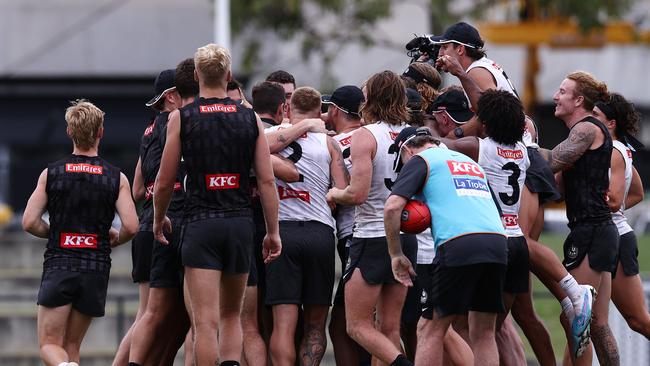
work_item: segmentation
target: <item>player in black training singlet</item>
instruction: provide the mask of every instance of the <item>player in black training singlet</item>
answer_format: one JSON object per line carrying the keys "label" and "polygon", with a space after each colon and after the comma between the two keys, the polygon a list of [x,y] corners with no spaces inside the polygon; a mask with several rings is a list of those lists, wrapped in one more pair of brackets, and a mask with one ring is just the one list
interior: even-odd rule
{"label": "player in black training singlet", "polygon": [[185,280],[192,316],[194,335],[195,363],[201,365],[239,365],[242,351],[241,306],[251,259],[254,228],[252,218],[248,175],[254,166],[268,233],[263,242],[265,262],[270,262],[280,254],[281,248],[278,225],[278,200],[268,147],[261,122],[252,111],[231,100],[226,94],[226,85],[231,76],[231,57],[226,49],[213,44],[198,48],[194,58],[199,85],[199,98],[189,105],[171,113],[167,128],[167,138],[154,191],[154,234],[157,241],[167,244],[163,232],[171,229],[170,220],[165,216],[171,197],[181,153],[184,159],[187,175],[184,226],[181,236],[182,260],[185,271]]}
{"label": "player in black training singlet", "polygon": [[[38,334],[41,359],[48,365],[78,365],[80,344],[93,317],[103,317],[111,261],[110,254],[111,248],[130,240],[137,232],[138,222],[127,178],[115,167],[98,156],[98,146],[103,133],[103,112],[91,103],[81,100],[73,103],[66,111],[67,132],[74,144],[72,155],[50,164],[41,174],[34,192],[28,201],[23,218],[23,228],[35,236],[48,239],[44,260],[42,281],[38,295]],[[122,223],[120,230],[111,227],[116,210]],[[41,218],[46,210],[49,214],[49,224]]]}
{"label": "player in black training singlet", "polygon": [[[592,340],[599,360],[601,364],[618,364],[619,358],[615,340],[608,325],[608,311],[611,289],[611,275],[616,269],[616,257],[618,250],[618,231],[612,221],[610,209],[606,201],[607,192],[609,185],[609,172],[613,145],[611,136],[605,126],[592,115],[595,103],[609,99],[606,85],[585,72],[578,71],[570,74],[564,79],[554,97],[556,105],[555,116],[561,119],[570,130],[568,138],[555,147],[552,151],[540,150],[549,162],[551,169],[555,172],[562,172],[562,183],[570,232],[564,244],[564,265],[579,283],[589,284],[599,291],[593,309],[593,320],[590,326]],[[573,364],[591,364],[591,349],[580,333],[585,334],[590,329],[581,329],[585,322],[572,321],[570,330],[574,338],[572,348],[574,356],[581,354],[584,348],[585,354],[575,360]]]}
{"label": "player in black training singlet", "polygon": [[141,141],[138,160],[134,174],[132,193],[136,201],[142,201],[142,208],[139,218],[140,226],[138,232],[132,241],[131,251],[133,268],[132,273],[133,282],[138,283],[139,297],[139,304],[134,322],[124,336],[119,346],[113,361],[113,366],[123,366],[128,362],[132,337],[132,332],[136,325],[144,314],[148,301],[152,251],[153,243],[152,223],[153,219],[153,200],[151,199],[153,191],[153,182],[156,178],[143,177],[144,170],[142,165],[150,148],[154,143],[154,129],[167,119],[168,113],[180,106],[180,98],[174,84],[174,69],[168,69],[160,72],[153,83],[156,95],[145,104],[157,112],[156,116],[152,119],[144,130]]}
{"label": "player in black training singlet", "polygon": [[[185,170],[181,164],[177,172],[171,201],[167,212],[172,224],[172,233],[168,235],[169,245],[163,245],[157,242],[153,243],[150,277],[149,296],[145,312],[134,328],[129,362],[135,364],[171,364],[189,329],[189,321],[182,296],[182,266],[180,256],[179,242],[185,197],[182,188]],[[163,111],[156,120],[151,133],[152,141],[141,149],[141,171],[147,191],[146,203],[151,207],[149,221],[153,223],[153,187],[159,168],[166,137],[166,129],[169,113]],[[189,58],[178,64],[175,72],[174,83],[182,106],[192,103],[198,92],[198,84],[194,79],[194,60]],[[168,331],[161,333],[164,324]],[[153,240],[153,233],[149,231]]]}

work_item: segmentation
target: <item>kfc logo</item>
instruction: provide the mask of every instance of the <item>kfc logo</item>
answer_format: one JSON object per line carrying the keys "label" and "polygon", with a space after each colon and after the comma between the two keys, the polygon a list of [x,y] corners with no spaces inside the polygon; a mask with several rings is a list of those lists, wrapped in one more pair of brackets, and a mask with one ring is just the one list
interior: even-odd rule
{"label": "kfc logo", "polygon": [[76,164],[68,163],[65,168],[65,171],[69,173],[84,173],[100,175],[103,174],[103,167],[84,163],[80,163]]}
{"label": "kfc logo", "polygon": [[60,233],[60,247],[68,249],[97,249],[97,234],[88,234],[66,233]]}
{"label": "kfc logo", "polygon": [[302,191],[294,190],[290,188],[286,188],[278,185],[278,192],[280,200],[289,199],[298,199],[303,201],[310,204],[310,193],[307,191]]}
{"label": "kfc logo", "polygon": [[232,113],[237,112],[237,108],[236,105],[213,104],[209,105],[203,105],[199,107],[200,113]]}
{"label": "kfc logo", "polygon": [[524,155],[522,150],[513,150],[503,149],[499,147],[497,147],[497,154],[507,159],[518,160],[523,159]]}
{"label": "kfc logo", "polygon": [[452,175],[466,175],[473,176],[481,178],[484,178],[484,174],[480,167],[475,163],[469,162],[447,161],[448,166]]}
{"label": "kfc logo", "polygon": [[399,134],[398,132],[391,132],[393,131],[389,132],[389,133],[391,140],[393,140],[394,141]]}
{"label": "kfc logo", "polygon": [[632,157],[632,153],[631,149],[626,149],[628,158],[632,159],[633,155]]}
{"label": "kfc logo", "polygon": [[211,174],[205,176],[206,188],[209,190],[214,190],[233,189],[240,187],[239,177],[241,176],[238,174]]}
{"label": "kfc logo", "polygon": [[352,136],[348,136],[340,140],[339,143],[341,147],[345,147],[350,145]]}
{"label": "kfc logo", "polygon": [[502,220],[504,224],[507,228],[510,227],[514,227],[518,226],[518,217],[517,215],[509,214],[505,214],[503,215],[502,216]]}

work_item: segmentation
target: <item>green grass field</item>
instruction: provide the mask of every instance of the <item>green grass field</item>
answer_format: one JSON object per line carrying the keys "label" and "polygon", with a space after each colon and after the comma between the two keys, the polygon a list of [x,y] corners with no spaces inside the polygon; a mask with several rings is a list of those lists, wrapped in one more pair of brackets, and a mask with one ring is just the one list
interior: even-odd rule
{"label": "green grass field", "polygon": [[[555,353],[557,359],[561,359],[565,344],[564,332],[558,319],[561,309],[557,301],[537,278],[533,276],[533,287],[535,291],[548,293],[548,297],[537,296],[534,300],[534,305],[536,311],[550,332]],[[646,249],[650,243],[650,235],[647,235],[638,237],[639,255],[639,262],[641,274],[644,277],[650,270],[650,250]],[[554,250],[562,260],[562,245],[566,236],[555,234],[543,234],[539,240]],[[522,339],[526,347],[526,354],[528,359],[536,359],[526,339],[522,333]]]}

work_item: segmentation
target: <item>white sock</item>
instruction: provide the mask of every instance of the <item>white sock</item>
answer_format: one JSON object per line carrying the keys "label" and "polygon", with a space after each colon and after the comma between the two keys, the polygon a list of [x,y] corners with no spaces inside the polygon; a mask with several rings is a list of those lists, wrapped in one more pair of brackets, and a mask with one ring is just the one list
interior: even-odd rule
{"label": "white sock", "polygon": [[59,364],[57,365],[59,366],[69,366],[69,363],[67,362],[63,362]]}
{"label": "white sock", "polygon": [[75,362],[70,362],[69,361],[68,366],[79,366],[79,364]]}
{"label": "white sock", "polygon": [[579,300],[582,293],[580,286],[571,274],[567,274],[564,278],[559,281],[560,287],[564,290],[571,300],[574,303]]}
{"label": "white sock", "polygon": [[567,296],[561,301],[561,305],[563,313],[566,315],[570,323],[572,323],[573,319],[575,316],[573,305],[569,297]]}

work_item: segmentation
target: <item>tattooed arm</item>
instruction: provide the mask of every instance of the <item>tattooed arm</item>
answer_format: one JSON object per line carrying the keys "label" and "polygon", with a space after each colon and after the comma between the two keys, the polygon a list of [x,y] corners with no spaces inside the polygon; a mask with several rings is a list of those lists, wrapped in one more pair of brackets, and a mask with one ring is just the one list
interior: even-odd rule
{"label": "tattooed arm", "polygon": [[596,125],[588,122],[578,122],[571,130],[568,137],[552,150],[544,149],[540,148],[539,151],[548,162],[553,172],[557,172],[565,169],[569,167],[579,159],[590,147],[596,139],[599,129]]}
{"label": "tattooed arm", "polygon": [[323,121],[317,118],[313,118],[304,120],[294,125],[290,125],[286,128],[281,128],[275,131],[266,133],[268,143],[271,154],[281,151],[291,143],[307,132],[327,133],[327,129],[326,129]]}

